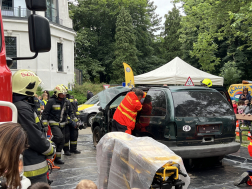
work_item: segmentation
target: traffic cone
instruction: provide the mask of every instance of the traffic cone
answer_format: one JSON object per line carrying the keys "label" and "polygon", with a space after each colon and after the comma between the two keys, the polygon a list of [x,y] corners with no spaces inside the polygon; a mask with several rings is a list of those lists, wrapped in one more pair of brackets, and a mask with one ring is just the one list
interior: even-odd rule
{"label": "traffic cone", "polygon": [[[251,135],[250,131],[248,131],[248,135],[247,140],[251,140],[251,137],[250,139]],[[249,136],[250,136],[250,137],[249,138]]]}
{"label": "traffic cone", "polygon": [[239,120],[237,120],[236,123],[236,136],[239,136]]}

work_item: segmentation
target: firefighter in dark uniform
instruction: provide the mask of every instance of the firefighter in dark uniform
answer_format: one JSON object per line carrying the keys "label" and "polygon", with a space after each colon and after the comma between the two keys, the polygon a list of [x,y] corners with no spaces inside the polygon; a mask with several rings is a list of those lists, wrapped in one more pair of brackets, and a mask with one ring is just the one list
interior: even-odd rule
{"label": "firefighter in dark uniform", "polygon": [[36,109],[36,112],[39,117],[41,114],[41,109],[39,100],[36,96],[36,94],[34,97],[34,101]]}
{"label": "firefighter in dark uniform", "polygon": [[13,75],[12,80],[13,102],[16,107],[18,111],[18,122],[23,128],[27,134],[29,147],[25,150],[23,155],[24,171],[24,176],[28,177],[32,184],[38,182],[43,182],[47,183],[47,176],[48,168],[47,159],[51,159],[55,153],[54,147],[52,145],[47,139],[46,136],[45,131],[37,115],[36,111],[36,107],[34,104],[34,95],[36,91],[38,86],[41,82],[39,78],[36,74],[29,70],[19,70]]}
{"label": "firefighter in dark uniform", "polygon": [[48,123],[51,128],[51,132],[52,130],[53,137],[52,141],[56,144],[56,154],[55,163],[60,164],[64,164],[64,161],[61,160],[61,152],[64,146],[65,136],[65,127],[67,123],[67,119],[68,115],[73,121],[72,124],[75,128],[76,126],[76,122],[78,121],[73,112],[70,103],[66,98],[66,93],[67,93],[66,89],[62,86],[61,85],[57,85],[54,90],[54,95],[49,100],[42,114],[42,119],[43,125],[48,125]]}
{"label": "firefighter in dark uniform", "polygon": [[[68,118],[68,122],[65,127],[65,142],[63,150],[64,150],[64,155],[71,156],[71,153],[78,154],[82,153],[81,152],[77,150],[77,146],[78,132],[78,128],[76,127],[74,127],[73,122],[69,116]],[[74,99],[68,94],[66,96],[67,100],[69,100],[71,107],[76,118],[77,108],[75,102],[74,104]],[[62,83],[62,85],[67,91],[68,92],[68,88],[64,85]],[[70,141],[70,152],[69,149],[69,139]]]}

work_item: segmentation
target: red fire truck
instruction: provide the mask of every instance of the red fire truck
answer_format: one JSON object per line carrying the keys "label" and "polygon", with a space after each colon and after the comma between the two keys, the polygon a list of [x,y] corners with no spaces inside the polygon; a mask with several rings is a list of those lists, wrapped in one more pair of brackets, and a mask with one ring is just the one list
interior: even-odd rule
{"label": "red fire truck", "polygon": [[28,19],[28,30],[30,46],[30,50],[35,53],[33,57],[15,57],[17,58],[6,57],[5,43],[4,36],[4,29],[1,12],[0,15],[0,29],[1,33],[0,38],[0,50],[1,48],[0,55],[0,122],[5,122],[10,121],[17,122],[17,112],[15,107],[12,103],[12,81],[11,83],[12,74],[9,68],[12,64],[12,60],[27,60],[36,58],[39,53],[45,52],[49,52],[51,48],[51,38],[49,21],[44,17],[37,15],[35,11],[46,11],[46,0],[26,0],[26,4],[28,9],[32,12]]}

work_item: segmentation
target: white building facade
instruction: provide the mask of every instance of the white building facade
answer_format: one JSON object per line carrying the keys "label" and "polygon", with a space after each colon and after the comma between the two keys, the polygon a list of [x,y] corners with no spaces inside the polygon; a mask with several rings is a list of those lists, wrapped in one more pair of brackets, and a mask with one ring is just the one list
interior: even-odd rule
{"label": "white building facade", "polygon": [[[47,53],[40,53],[36,59],[30,60],[19,60],[14,62],[11,68],[12,73],[21,69],[28,69],[33,71],[41,78],[42,82],[41,86],[45,90],[53,90],[54,87],[59,84],[63,84],[71,89],[74,83],[74,48],[76,32],[73,30],[72,21],[69,17],[68,8],[68,0],[47,0],[47,12],[37,12],[35,13],[46,17],[50,21],[51,33],[51,51]],[[3,20],[7,57],[27,57],[35,55],[30,52],[28,32],[28,16],[32,13],[26,7],[25,0],[3,0],[1,9]]]}

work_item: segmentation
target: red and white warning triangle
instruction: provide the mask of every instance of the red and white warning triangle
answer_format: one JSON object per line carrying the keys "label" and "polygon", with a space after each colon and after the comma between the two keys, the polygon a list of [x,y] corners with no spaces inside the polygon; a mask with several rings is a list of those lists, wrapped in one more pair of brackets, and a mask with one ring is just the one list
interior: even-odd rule
{"label": "red and white warning triangle", "polygon": [[194,84],[191,78],[189,77],[191,76],[189,76],[185,84],[185,86],[194,86]]}

